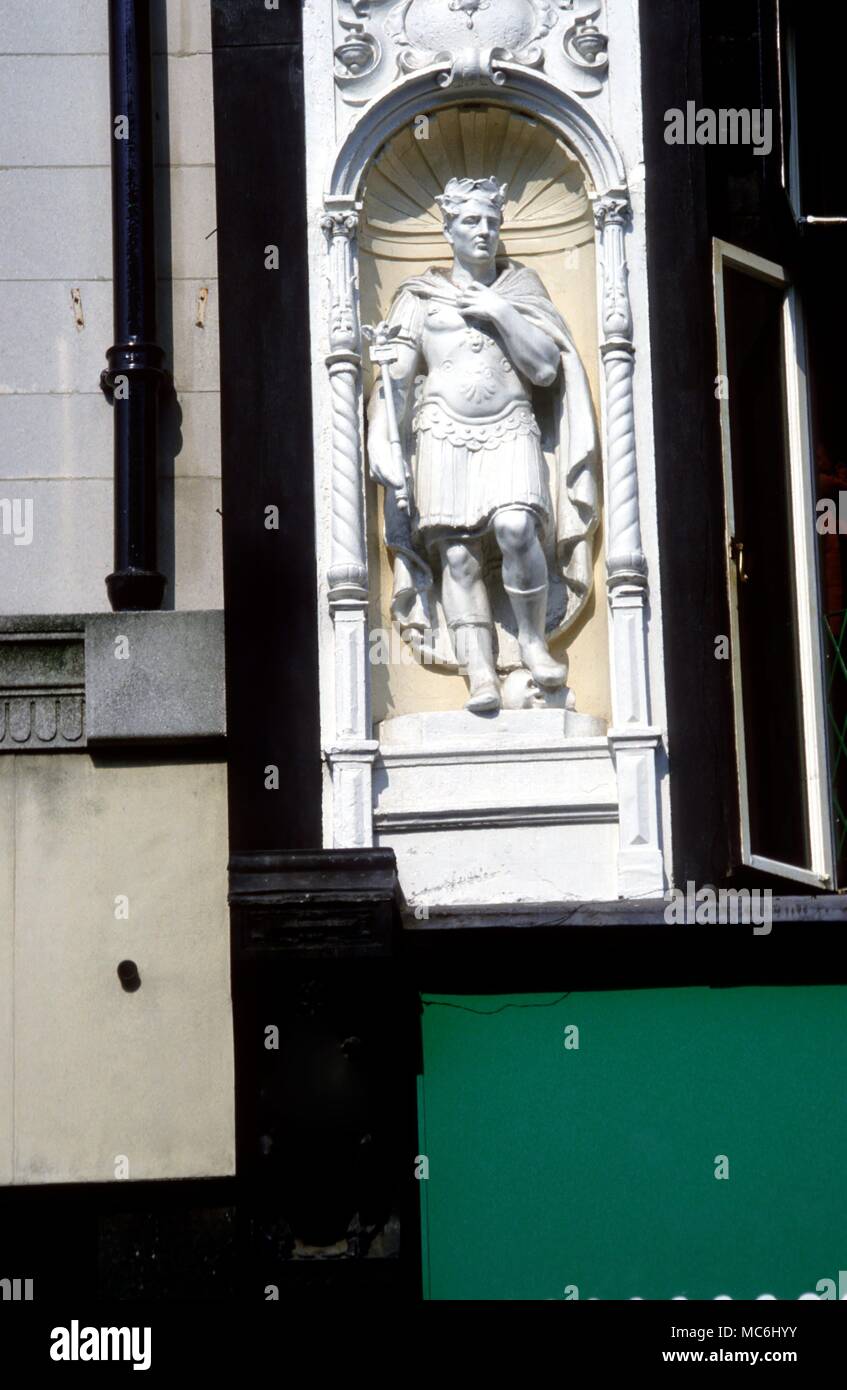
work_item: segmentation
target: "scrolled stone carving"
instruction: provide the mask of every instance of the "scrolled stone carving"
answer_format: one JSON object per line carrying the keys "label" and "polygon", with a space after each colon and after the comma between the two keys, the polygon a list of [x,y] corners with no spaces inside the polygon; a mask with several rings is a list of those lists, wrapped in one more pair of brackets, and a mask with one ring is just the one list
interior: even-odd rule
{"label": "scrolled stone carving", "polygon": [[575,66],[595,73],[607,66],[608,37],[601,32],[595,21],[600,13],[601,6],[598,2],[588,10],[576,15],[574,21],[564,34],[562,41],[563,49],[567,57]]}
{"label": "scrolled stone carving", "polygon": [[600,90],[607,68],[606,39],[595,22],[602,8],[597,0],[536,0],[337,0],[335,79],[345,102],[359,106],[404,76],[429,69],[442,87],[502,86],[508,81],[508,68],[544,69],[552,79],[590,96]]}
{"label": "scrolled stone carving", "polygon": [[321,220],[321,226],[326,234],[351,239],[356,233],[358,226],[358,216],[355,212],[343,211],[335,211],[324,214]]}
{"label": "scrolled stone carving", "polygon": [[372,72],[377,65],[381,55],[380,45],[373,35],[365,31],[364,25],[342,22],[342,27],[348,31],[343,40],[334,51],[336,76],[338,80],[363,77]]}
{"label": "scrolled stone carving", "polygon": [[474,17],[478,11],[489,9],[491,0],[450,0],[450,9],[454,11],[462,13],[467,16],[466,22],[469,29],[472,29],[474,25]]}
{"label": "scrolled stone carving", "polygon": [[631,212],[629,200],[623,196],[608,195],[595,200],[594,205],[595,224],[600,228],[613,224],[623,227],[627,222]]}
{"label": "scrolled stone carving", "polygon": [[397,44],[399,68],[407,72],[431,65],[443,59],[457,60],[469,49],[489,56],[480,69],[493,73],[490,55],[532,66],[541,65],[544,56],[539,44],[557,21],[557,14],[550,0],[402,0],[386,21],[385,32]]}

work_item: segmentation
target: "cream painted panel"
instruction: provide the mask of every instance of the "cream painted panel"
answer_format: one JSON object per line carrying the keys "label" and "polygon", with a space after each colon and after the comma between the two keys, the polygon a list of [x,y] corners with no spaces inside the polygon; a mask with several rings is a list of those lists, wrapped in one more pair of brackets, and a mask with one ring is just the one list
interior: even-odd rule
{"label": "cream painted panel", "polygon": [[[16,1182],[110,1181],[119,1155],[127,1156],[130,1180],[231,1174],[234,1162],[232,1041],[226,889],[227,835],[225,765],[185,762],[159,766],[59,754],[46,757],[18,757],[17,816],[16,1036]],[[123,992],[115,972],[119,960],[136,960],[143,985],[135,994]],[[129,897],[129,920],[115,920],[115,895]]]}

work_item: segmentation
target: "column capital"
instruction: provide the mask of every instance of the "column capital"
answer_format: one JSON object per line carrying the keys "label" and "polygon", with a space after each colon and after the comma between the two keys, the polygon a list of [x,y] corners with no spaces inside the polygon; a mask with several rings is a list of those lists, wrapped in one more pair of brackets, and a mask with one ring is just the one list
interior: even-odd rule
{"label": "column capital", "polygon": [[593,213],[596,226],[600,229],[610,226],[624,227],[631,214],[631,206],[628,195],[623,192],[604,195],[593,200]]}
{"label": "column capital", "polygon": [[350,241],[356,236],[359,222],[358,213],[354,210],[326,210],[322,213],[320,222],[321,228],[329,238],[344,238]]}

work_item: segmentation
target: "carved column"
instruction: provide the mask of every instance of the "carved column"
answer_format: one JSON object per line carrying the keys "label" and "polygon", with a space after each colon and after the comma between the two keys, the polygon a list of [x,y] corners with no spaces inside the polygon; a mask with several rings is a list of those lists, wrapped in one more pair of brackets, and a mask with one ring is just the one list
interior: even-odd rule
{"label": "carved column", "polygon": [[612,682],[612,722],[609,738],[617,770],[620,830],[618,868],[620,897],[659,896],[664,892],[663,864],[659,841],[657,757],[661,736],[651,727],[646,633],[648,586],[646,562],[641,539],[634,415],[632,318],[627,277],[625,234],[630,208],[626,195],[612,195],[597,199],[593,210],[600,237],[602,354],[605,376],[607,581],[611,614]]}
{"label": "carved column", "polygon": [[360,413],[361,375],[360,337],[356,299],[355,246],[358,219],[354,207],[329,210],[321,221],[328,243],[330,291],[329,353],[326,359],[331,389],[332,466],[331,485],[331,558],[328,572],[329,604],[335,631],[335,741],[327,751],[332,774],[334,846],[356,848],[372,845],[372,768],[377,746],[371,737],[370,685],[367,658],[368,581]]}

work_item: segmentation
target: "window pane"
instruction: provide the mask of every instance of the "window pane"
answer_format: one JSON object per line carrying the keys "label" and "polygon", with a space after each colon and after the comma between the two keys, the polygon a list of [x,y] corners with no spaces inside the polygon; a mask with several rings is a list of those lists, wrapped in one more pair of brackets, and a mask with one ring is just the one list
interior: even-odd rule
{"label": "window pane", "polygon": [[812,6],[792,0],[785,0],[783,11],[783,47],[790,65],[793,58],[793,74],[787,69],[784,76],[784,105],[788,107],[792,81],[796,105],[795,113],[785,112],[789,149],[793,145],[799,167],[800,207],[804,215],[830,217],[847,215],[847,195],[842,171],[843,159],[835,141],[840,140],[843,121],[841,102],[843,83],[843,46],[836,42],[827,42],[820,14]]}
{"label": "window pane", "polygon": [[736,269],[725,268],[724,285],[732,463],[736,539],[743,542],[744,569],[749,579],[738,584],[740,648],[751,845],[752,853],[797,867],[811,868],[798,642],[784,380],[782,322],[784,290]]}

